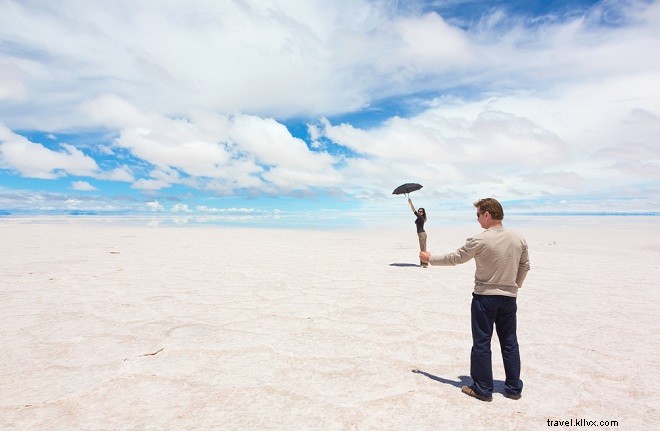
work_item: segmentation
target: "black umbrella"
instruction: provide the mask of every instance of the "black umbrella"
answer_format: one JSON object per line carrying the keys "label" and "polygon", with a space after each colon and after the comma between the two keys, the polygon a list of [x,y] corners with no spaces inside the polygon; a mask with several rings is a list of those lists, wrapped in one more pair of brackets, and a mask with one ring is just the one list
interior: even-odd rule
{"label": "black umbrella", "polygon": [[392,193],[397,195],[400,194],[407,194],[414,191],[421,189],[423,186],[419,184],[415,183],[406,183],[397,187]]}

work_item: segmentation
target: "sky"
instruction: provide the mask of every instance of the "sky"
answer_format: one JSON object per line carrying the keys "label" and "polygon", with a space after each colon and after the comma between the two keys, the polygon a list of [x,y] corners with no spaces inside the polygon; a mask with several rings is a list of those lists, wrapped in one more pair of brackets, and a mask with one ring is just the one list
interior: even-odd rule
{"label": "sky", "polygon": [[425,186],[410,196],[416,206],[425,206],[430,215],[473,214],[472,202],[488,195],[501,201],[508,213],[657,213],[660,209],[660,2],[644,0],[499,0],[332,0],[87,0],[0,0],[0,215],[79,214],[155,215],[231,222],[352,224],[410,216],[404,196],[391,195],[396,186],[411,181]]}

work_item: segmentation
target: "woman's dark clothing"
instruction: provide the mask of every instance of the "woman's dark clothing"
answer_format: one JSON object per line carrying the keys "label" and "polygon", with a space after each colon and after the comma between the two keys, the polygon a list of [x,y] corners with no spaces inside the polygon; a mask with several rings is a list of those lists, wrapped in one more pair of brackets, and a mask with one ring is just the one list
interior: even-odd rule
{"label": "woman's dark clothing", "polygon": [[421,216],[417,213],[417,217],[415,221],[415,222],[417,229],[417,233],[424,232],[424,226],[425,220],[423,216]]}
{"label": "woman's dark clothing", "polygon": [[[416,213],[417,217],[415,221],[419,242],[420,247],[420,251],[426,251],[427,235],[424,230],[424,225],[425,221],[424,216],[419,215],[418,211]],[[427,267],[428,263],[420,261],[420,266]]]}

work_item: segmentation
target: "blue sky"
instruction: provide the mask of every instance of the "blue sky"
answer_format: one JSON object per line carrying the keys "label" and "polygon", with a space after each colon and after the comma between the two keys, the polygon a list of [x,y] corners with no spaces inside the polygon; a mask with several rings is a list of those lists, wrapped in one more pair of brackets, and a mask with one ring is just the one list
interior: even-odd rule
{"label": "blue sky", "polygon": [[660,179],[660,5],[655,1],[459,1],[262,0],[228,1],[81,1],[36,2],[0,0],[0,211],[5,214],[154,214],[217,220],[303,223],[310,218],[338,223],[398,216],[406,211],[405,199],[390,192],[402,182],[419,182],[425,187],[411,197],[437,214],[472,213],[471,202],[492,195],[513,212],[658,212]]}

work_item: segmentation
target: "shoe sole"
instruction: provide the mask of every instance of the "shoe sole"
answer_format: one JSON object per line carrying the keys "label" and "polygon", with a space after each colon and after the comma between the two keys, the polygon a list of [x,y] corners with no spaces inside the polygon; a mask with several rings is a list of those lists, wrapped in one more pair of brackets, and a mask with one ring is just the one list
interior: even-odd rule
{"label": "shoe sole", "polygon": [[481,401],[487,402],[491,402],[492,401],[492,397],[488,397],[482,396],[476,393],[471,387],[467,386],[463,386],[461,389],[464,394],[465,394]]}

